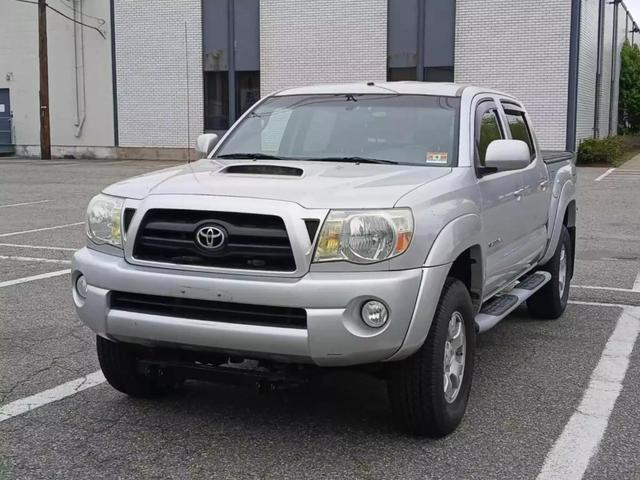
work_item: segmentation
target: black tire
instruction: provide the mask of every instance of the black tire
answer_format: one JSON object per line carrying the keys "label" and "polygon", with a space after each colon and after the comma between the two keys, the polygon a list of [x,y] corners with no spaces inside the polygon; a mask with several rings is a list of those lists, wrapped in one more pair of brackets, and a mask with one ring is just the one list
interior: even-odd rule
{"label": "black tire", "polygon": [[[559,241],[554,254],[550,261],[541,268],[551,274],[551,280],[546,284],[537,292],[527,300],[527,306],[530,314],[538,318],[545,319],[556,319],[561,316],[566,308],[569,294],[573,256],[571,238],[567,228],[563,225],[560,235]],[[564,287],[561,294],[560,287],[561,277],[560,273],[562,261],[561,260],[563,248],[566,261],[565,266]]]}
{"label": "black tire", "polygon": [[[472,381],[475,350],[475,333],[472,302],[468,291],[462,282],[454,278],[447,278],[427,337],[421,348],[410,357],[392,366],[388,383],[388,392],[395,419],[403,429],[417,435],[433,437],[443,437],[457,428],[465,413]],[[449,323],[455,311],[462,315],[466,344],[465,359],[460,390],[451,403],[445,399],[444,384],[444,371],[445,343],[447,339]]]}
{"label": "black tire", "polygon": [[119,342],[113,342],[97,335],[97,354],[102,371],[106,379],[110,385],[121,392],[133,397],[149,397],[164,393],[167,389],[166,385],[161,384],[158,379],[138,373],[136,366],[137,357],[135,348],[128,344]]}

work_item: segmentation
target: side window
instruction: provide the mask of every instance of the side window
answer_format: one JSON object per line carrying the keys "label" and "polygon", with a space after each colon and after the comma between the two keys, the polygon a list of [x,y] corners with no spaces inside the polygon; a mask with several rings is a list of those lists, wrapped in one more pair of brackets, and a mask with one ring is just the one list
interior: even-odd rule
{"label": "side window", "polygon": [[523,112],[506,110],[505,111],[512,139],[525,141],[524,142],[528,145],[530,154],[533,159],[535,152],[535,150],[529,129]]}
{"label": "side window", "polygon": [[480,166],[485,166],[485,158],[488,145],[494,140],[504,139],[504,137],[501,130],[496,108],[491,108],[480,115],[478,119],[478,124],[476,130],[476,146],[478,158],[478,162]]}

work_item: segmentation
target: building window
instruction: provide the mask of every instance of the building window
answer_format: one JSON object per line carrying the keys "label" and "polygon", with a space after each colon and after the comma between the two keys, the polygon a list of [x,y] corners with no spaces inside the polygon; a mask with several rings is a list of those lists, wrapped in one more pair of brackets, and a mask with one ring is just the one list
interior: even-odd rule
{"label": "building window", "polygon": [[235,120],[260,98],[259,25],[259,0],[202,0],[202,7],[204,90],[204,124],[205,130],[219,131],[228,129]]}
{"label": "building window", "polygon": [[388,0],[388,38],[387,55],[388,80],[414,80],[438,82],[453,82],[454,74],[455,12],[455,0]]}
{"label": "building window", "polygon": [[454,71],[453,67],[425,67],[424,80],[428,82],[454,82]]}
{"label": "building window", "polygon": [[260,99],[260,71],[244,71],[242,72],[237,72],[236,85],[236,92],[237,96],[236,103],[236,116],[239,117],[255,103]]}
{"label": "building window", "polygon": [[389,81],[411,81],[417,80],[417,75],[415,67],[402,67],[398,68],[389,68],[387,77]]}
{"label": "building window", "polygon": [[217,71],[213,72],[205,72],[205,93],[204,91],[205,103],[205,130],[225,130],[229,128],[228,72],[224,71]]}

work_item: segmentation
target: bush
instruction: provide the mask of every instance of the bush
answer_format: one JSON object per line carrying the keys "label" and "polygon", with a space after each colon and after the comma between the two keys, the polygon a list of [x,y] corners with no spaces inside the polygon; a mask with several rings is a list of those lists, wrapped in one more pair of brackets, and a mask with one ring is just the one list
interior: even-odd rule
{"label": "bush", "polygon": [[594,164],[598,163],[617,164],[622,157],[625,151],[623,140],[619,137],[614,136],[610,137],[597,139],[591,138],[583,140],[578,149],[577,164]]}

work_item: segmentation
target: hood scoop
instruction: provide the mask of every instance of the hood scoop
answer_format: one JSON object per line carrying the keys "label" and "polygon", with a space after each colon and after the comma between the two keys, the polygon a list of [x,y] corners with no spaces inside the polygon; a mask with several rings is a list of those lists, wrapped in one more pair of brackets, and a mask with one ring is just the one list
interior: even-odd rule
{"label": "hood scoop", "polygon": [[219,173],[224,174],[237,174],[260,175],[267,175],[288,176],[301,177],[304,172],[301,168],[291,167],[278,165],[258,164],[238,164],[229,166],[221,170]]}

